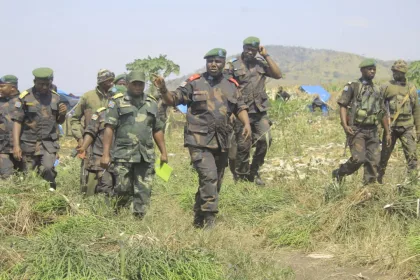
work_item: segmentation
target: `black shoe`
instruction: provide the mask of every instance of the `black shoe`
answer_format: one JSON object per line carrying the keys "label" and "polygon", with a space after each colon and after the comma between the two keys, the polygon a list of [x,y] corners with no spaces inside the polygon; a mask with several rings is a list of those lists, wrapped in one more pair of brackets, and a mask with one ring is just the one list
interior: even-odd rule
{"label": "black shoe", "polygon": [[204,226],[204,217],[202,213],[200,212],[195,212],[193,223],[193,226],[196,228],[203,228]]}
{"label": "black shoe", "polygon": [[210,230],[214,228],[215,226],[215,217],[216,217],[215,213],[210,212],[206,212],[204,216],[204,227],[206,230]]}
{"label": "black shoe", "polygon": [[377,181],[379,184],[383,184],[383,176],[382,174],[378,175],[377,180]]}
{"label": "black shoe", "polygon": [[338,183],[342,183],[343,179],[343,176],[339,175],[339,169],[336,169],[332,171],[332,177],[334,181],[334,179],[337,180]]}
{"label": "black shoe", "polygon": [[259,186],[265,186],[265,183],[261,178],[258,173],[257,174],[254,179],[254,183]]}

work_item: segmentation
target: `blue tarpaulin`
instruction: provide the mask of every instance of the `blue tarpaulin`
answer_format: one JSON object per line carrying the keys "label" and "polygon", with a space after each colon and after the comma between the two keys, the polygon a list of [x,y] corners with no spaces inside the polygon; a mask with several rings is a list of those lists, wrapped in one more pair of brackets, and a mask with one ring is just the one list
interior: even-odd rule
{"label": "blue tarpaulin", "polygon": [[60,96],[60,101],[64,103],[68,106],[68,110],[69,110],[75,106],[79,100],[79,97],[73,96],[72,96],[68,94],[64,91],[60,89],[58,89],[57,92]]}
{"label": "blue tarpaulin", "polygon": [[318,85],[302,85],[300,88],[300,89],[308,94],[318,94],[320,98],[323,102],[327,102],[329,100],[331,96],[329,92],[325,90],[322,86]]}

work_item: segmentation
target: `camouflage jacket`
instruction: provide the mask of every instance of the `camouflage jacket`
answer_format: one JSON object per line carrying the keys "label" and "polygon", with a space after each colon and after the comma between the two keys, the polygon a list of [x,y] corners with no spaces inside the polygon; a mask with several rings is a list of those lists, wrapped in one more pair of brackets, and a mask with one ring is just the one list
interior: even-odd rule
{"label": "camouflage jacket", "polygon": [[87,127],[84,132],[84,134],[88,134],[92,136],[93,140],[92,144],[90,145],[92,148],[88,150],[87,159],[88,157],[88,169],[93,170],[104,170],[100,166],[100,160],[103,154],[103,140],[105,125],[105,113],[106,107],[101,107],[93,114],[89,123]]}
{"label": "camouflage jacket", "polygon": [[[92,114],[102,107],[106,107],[110,99],[113,95],[117,93],[116,88],[112,88],[107,94],[103,93],[98,87],[94,90],[88,91],[81,97],[78,103],[72,111],[71,114],[71,120],[70,120],[72,135],[78,140],[83,137],[83,129],[87,127],[91,118]],[[84,116],[84,123],[82,126],[81,120]]]}
{"label": "camouflage jacket", "polygon": [[45,149],[50,153],[54,153],[59,150],[58,135],[58,124],[64,123],[65,117],[59,115],[59,110],[60,96],[53,91],[47,94],[41,94],[35,93],[33,89],[30,89],[21,93],[14,106],[15,110],[12,120],[22,123],[21,142],[21,148],[24,153],[35,153],[35,155],[40,155],[42,150]]}
{"label": "camouflage jacket", "polygon": [[[382,86],[382,90],[384,94],[384,98],[385,104],[390,113],[391,120],[393,117],[400,107],[398,119],[394,121],[394,126],[409,127],[416,126],[416,131],[420,131],[420,105],[418,99],[417,91],[413,85],[404,83],[400,83],[392,80]],[[401,105],[402,102],[408,93],[409,97],[401,108]]]}
{"label": "camouflage jacket", "polygon": [[184,136],[184,146],[205,147],[215,149],[220,147],[223,150],[230,148],[229,136],[233,130],[228,118],[232,113],[236,115],[247,108],[237,87],[237,82],[231,78],[229,80],[222,76],[214,80],[209,74],[205,73],[201,75],[197,74],[192,76],[173,92],[175,105],[183,104],[188,106],[187,119]]}
{"label": "camouflage jacket", "polygon": [[341,106],[349,108],[348,113],[348,125],[363,126],[374,126],[378,124],[386,112],[383,100],[383,94],[380,88],[372,82],[366,82],[361,77],[358,81],[350,82],[345,86],[341,95],[337,102]]}
{"label": "camouflage jacket", "polygon": [[259,57],[254,58],[254,61],[247,63],[240,57],[237,58],[233,58],[227,65],[228,69],[226,74],[230,77],[232,77],[239,83],[239,87],[245,103],[249,108],[248,113],[258,113],[267,111],[269,106],[269,99],[265,89],[266,77],[271,77],[267,71],[268,66],[265,60]]}
{"label": "camouflage jacket", "polygon": [[0,153],[13,153],[12,131],[13,127],[12,115],[14,110],[14,106],[16,101],[16,97],[15,96],[11,97],[0,97]]}
{"label": "camouflage jacket", "polygon": [[129,94],[120,93],[113,96],[108,105],[105,118],[105,124],[113,127],[115,140],[112,151],[113,161],[118,162],[140,162],[143,160],[153,164],[155,157],[153,133],[163,130],[163,124],[157,116],[157,102],[153,97],[144,95],[140,98],[133,99]]}

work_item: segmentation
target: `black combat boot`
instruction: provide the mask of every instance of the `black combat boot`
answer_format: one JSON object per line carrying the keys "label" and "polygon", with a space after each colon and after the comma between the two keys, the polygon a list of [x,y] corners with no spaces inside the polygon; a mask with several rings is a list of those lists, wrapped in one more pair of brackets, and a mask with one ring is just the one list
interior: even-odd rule
{"label": "black combat boot", "polygon": [[193,222],[193,226],[196,228],[203,228],[204,226],[204,216],[202,212],[200,211],[196,211],[194,217]]}
{"label": "black combat boot", "polygon": [[258,172],[257,172],[255,177],[254,179],[254,183],[259,186],[265,186],[265,183],[261,178]]}
{"label": "black combat boot", "polygon": [[339,174],[339,169],[336,169],[332,171],[332,175],[333,181],[335,178],[340,185],[342,182],[344,177]]}
{"label": "black combat boot", "polygon": [[215,217],[216,217],[215,213],[210,212],[206,212],[204,215],[204,227],[206,230],[210,230],[214,228],[215,226]]}

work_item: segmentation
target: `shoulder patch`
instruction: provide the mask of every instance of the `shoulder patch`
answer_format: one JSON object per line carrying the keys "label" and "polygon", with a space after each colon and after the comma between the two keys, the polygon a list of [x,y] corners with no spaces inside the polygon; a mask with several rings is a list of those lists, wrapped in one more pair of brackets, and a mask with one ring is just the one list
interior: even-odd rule
{"label": "shoulder patch", "polygon": [[15,103],[15,107],[18,108],[19,108],[23,105],[22,104],[20,101],[16,101]]}
{"label": "shoulder patch", "polygon": [[153,95],[150,94],[146,96],[156,102],[158,101]]}
{"label": "shoulder patch", "polygon": [[196,74],[192,75],[189,79],[188,77],[188,81],[190,81],[190,82],[200,78],[202,76],[199,74]]}
{"label": "shoulder patch", "polygon": [[107,109],[105,107],[101,107],[95,112],[99,113]]}
{"label": "shoulder patch", "polygon": [[122,93],[119,93],[115,94],[113,97],[112,95],[112,99],[117,99],[122,97],[125,95]]}
{"label": "shoulder patch", "polygon": [[114,108],[115,104],[115,102],[111,100],[110,102],[109,100],[108,107],[110,108]]}
{"label": "shoulder patch", "polygon": [[237,81],[233,78],[229,78],[228,80],[236,85],[236,87],[239,87],[239,85]]}
{"label": "shoulder patch", "polygon": [[24,91],[19,95],[19,99],[22,99],[30,93],[28,91]]}
{"label": "shoulder patch", "polygon": [[348,88],[347,84],[343,89],[343,91],[348,91],[349,86]]}
{"label": "shoulder patch", "polygon": [[97,120],[98,118],[98,113],[97,115],[96,113],[92,115],[91,119],[93,120]]}

